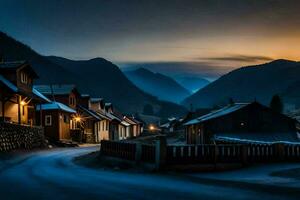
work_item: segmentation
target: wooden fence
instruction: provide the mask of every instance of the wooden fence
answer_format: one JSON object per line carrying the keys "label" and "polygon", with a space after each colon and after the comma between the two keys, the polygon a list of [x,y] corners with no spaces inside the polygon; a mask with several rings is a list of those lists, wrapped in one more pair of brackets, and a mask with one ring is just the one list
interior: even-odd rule
{"label": "wooden fence", "polygon": [[112,156],[129,160],[143,162],[154,163],[163,161],[167,165],[194,164],[236,163],[251,163],[268,162],[291,161],[300,161],[300,144],[277,143],[273,144],[253,144],[241,145],[237,144],[199,145],[172,145],[162,146],[157,143],[154,145],[139,144],[131,143],[108,141],[101,141],[101,153],[104,155]]}
{"label": "wooden fence", "polygon": [[128,160],[135,160],[136,148],[136,144],[132,143],[118,142],[109,141],[105,140],[102,140],[101,143],[101,154],[103,155],[121,158]]}
{"label": "wooden fence", "polygon": [[151,163],[155,162],[155,150],[156,150],[154,145],[150,145],[142,144],[141,147],[142,148],[141,151],[141,156],[140,160],[144,162],[153,162]]}

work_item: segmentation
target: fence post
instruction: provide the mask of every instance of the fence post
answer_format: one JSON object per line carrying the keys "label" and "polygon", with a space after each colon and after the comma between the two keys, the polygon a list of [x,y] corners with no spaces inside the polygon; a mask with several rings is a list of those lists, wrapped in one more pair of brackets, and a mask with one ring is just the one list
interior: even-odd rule
{"label": "fence post", "polygon": [[136,142],[136,147],[135,158],[136,164],[139,164],[141,160],[142,152],[142,144],[138,142],[137,144]]}
{"label": "fence post", "polygon": [[164,136],[158,136],[156,137],[155,150],[155,166],[157,170],[158,170],[164,167],[166,163],[166,159],[167,147],[166,137]]}
{"label": "fence post", "polygon": [[217,167],[217,165],[219,153],[219,149],[217,145],[215,143],[214,148],[214,164],[215,170]]}
{"label": "fence post", "polygon": [[284,146],[284,144],[280,143],[275,143],[277,144],[274,144],[275,155],[278,159],[278,161],[283,161],[284,159],[284,152],[285,154],[284,149],[285,151]]}
{"label": "fence post", "polygon": [[247,165],[249,161],[248,158],[248,146],[246,145],[242,145],[241,148],[241,161],[243,165]]}

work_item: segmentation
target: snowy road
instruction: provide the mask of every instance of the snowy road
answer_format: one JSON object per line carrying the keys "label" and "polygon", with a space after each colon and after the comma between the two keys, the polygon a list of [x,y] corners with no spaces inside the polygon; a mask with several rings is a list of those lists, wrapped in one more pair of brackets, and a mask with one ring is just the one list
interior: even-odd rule
{"label": "snowy road", "polygon": [[46,151],[42,151],[5,161],[0,161],[0,200],[19,199],[52,199],[50,200],[70,199],[74,200],[79,199],[167,199],[250,199],[258,198],[273,199],[280,199],[295,198],[300,196],[300,191],[295,188],[290,189],[252,184],[248,185],[244,183],[234,182],[226,182],[225,175],[219,181],[210,179],[209,177],[181,175],[172,174],[172,175],[131,173],[119,171],[95,170],[76,165],[71,161],[74,157],[97,150],[96,147],[87,147],[85,148],[59,149]]}

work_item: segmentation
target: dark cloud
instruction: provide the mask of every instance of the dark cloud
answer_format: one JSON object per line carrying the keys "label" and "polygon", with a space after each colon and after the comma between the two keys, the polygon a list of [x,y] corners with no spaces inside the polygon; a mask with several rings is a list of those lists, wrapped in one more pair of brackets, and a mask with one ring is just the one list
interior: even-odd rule
{"label": "dark cloud", "polygon": [[221,61],[238,62],[247,62],[251,63],[260,62],[265,62],[274,60],[273,58],[265,56],[258,56],[240,55],[230,55],[232,56],[216,57],[211,57],[203,58],[201,57],[196,59],[198,60],[215,61]]}

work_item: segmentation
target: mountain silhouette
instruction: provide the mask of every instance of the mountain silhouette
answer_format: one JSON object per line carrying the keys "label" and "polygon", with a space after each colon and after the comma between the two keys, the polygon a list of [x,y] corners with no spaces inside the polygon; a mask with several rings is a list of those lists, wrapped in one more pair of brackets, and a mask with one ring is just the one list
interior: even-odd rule
{"label": "mountain silhouette", "polygon": [[189,90],[191,93],[195,93],[196,92],[200,89],[201,89],[210,83],[211,82],[205,79],[200,77],[184,76],[185,77],[180,77],[176,78],[176,81],[185,88]]}
{"label": "mountain silhouette", "polygon": [[291,95],[291,91],[295,91],[296,85],[300,83],[300,62],[281,59],[279,60],[275,60],[271,62],[259,65],[243,67],[232,71],[211,83],[183,101],[184,105],[188,106],[192,104],[194,107],[203,108],[211,107],[228,103],[228,99],[231,98],[235,101],[246,102],[256,100],[268,105],[273,95],[278,93],[283,99],[285,104],[289,104],[295,102]]}
{"label": "mountain silhouette", "polygon": [[162,100],[171,101],[169,102],[179,103],[184,99],[190,95],[190,92],[179,84],[174,80],[172,78],[167,76],[160,73],[154,73],[147,69],[143,68],[139,68],[137,69],[132,71],[128,71],[124,72],[127,78],[131,81],[138,87],[142,90]]}
{"label": "mountain silhouette", "polygon": [[141,90],[128,80],[119,68],[113,63],[102,58],[97,58],[86,60],[75,61],[60,57],[49,56],[48,59],[76,75],[79,78],[75,81],[80,90],[93,96],[97,96],[102,97],[118,106],[120,110],[130,113],[143,113],[144,108],[148,103],[154,107],[154,115],[158,115],[163,117],[167,117],[173,114],[171,110],[167,111],[170,105],[175,111],[175,115],[183,114],[185,110],[182,106],[165,102],[160,102],[157,98],[146,93]]}
{"label": "mountain silhouette", "polygon": [[183,114],[187,111],[184,107],[177,104],[161,101],[154,97],[142,91],[129,81],[117,66],[110,62],[102,58],[97,58],[89,60],[75,61],[67,59],[61,57],[45,56],[39,54],[26,45],[10,37],[4,33],[0,31],[0,54],[3,55],[5,61],[27,60],[36,71],[39,77],[36,83],[39,84],[60,84],[69,83],[76,84],[82,94],[89,94],[96,97],[103,97],[107,101],[111,102],[124,113],[142,113],[145,106],[149,104],[154,108],[154,115],[162,117],[167,117],[170,115],[178,116]]}
{"label": "mountain silhouette", "polygon": [[39,76],[38,83],[70,83],[74,82],[74,75],[66,70],[62,67],[52,62],[43,56],[39,54],[26,45],[10,37],[4,33],[0,31],[0,55],[3,57],[4,61],[16,61],[25,60],[29,62],[34,68]]}

